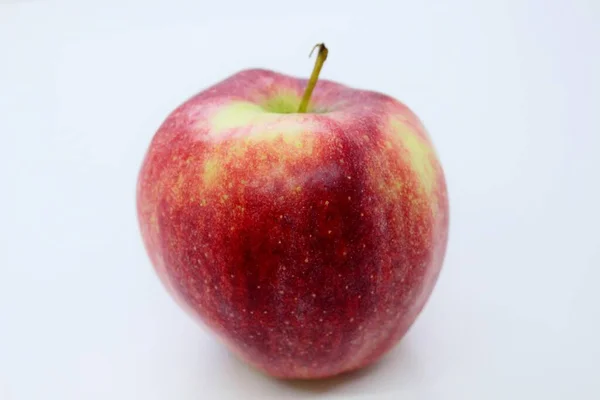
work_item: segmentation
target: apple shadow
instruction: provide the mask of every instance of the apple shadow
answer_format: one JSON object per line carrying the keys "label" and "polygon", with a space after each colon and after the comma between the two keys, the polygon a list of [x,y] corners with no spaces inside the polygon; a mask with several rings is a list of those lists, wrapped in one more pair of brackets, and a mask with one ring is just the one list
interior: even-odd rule
{"label": "apple shadow", "polygon": [[415,352],[411,350],[411,343],[406,338],[378,361],[364,368],[327,378],[311,380],[306,379],[292,380],[273,378],[245,363],[225,349],[221,350],[221,373],[234,378],[238,389],[250,394],[258,394],[264,398],[271,395],[275,398],[284,394],[301,396],[329,394],[331,393],[348,395],[361,393],[371,395],[394,391],[407,386],[419,378],[420,371]]}

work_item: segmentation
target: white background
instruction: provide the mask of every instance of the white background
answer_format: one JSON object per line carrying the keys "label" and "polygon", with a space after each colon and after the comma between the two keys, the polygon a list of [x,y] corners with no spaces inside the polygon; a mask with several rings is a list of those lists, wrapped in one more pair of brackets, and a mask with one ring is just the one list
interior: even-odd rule
{"label": "white background", "polygon": [[[0,1],[0,399],[225,399],[229,398],[526,399],[600,399],[600,249],[600,4],[597,0],[433,1],[346,2],[288,1],[128,1]],[[284,383],[267,378],[237,361],[173,303],[154,274],[140,241],[135,211],[135,182],[142,157],[154,132],[168,112],[191,95],[245,67],[262,67],[307,77],[314,62],[306,57],[313,44],[324,40],[331,51],[322,76],[353,86],[385,92],[405,102],[426,122],[447,174],[452,211],[449,247],[443,273],[427,307],[402,343],[372,368],[350,376],[310,383]]]}

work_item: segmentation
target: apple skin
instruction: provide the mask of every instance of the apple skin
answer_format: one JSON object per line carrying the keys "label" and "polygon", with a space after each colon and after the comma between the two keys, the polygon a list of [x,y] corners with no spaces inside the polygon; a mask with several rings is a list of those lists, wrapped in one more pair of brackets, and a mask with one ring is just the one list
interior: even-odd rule
{"label": "apple skin", "polygon": [[262,69],[243,70],[190,98],[171,113],[157,131],[144,158],[137,184],[137,209],[143,242],[158,276],[179,304],[243,360],[269,375],[281,378],[323,378],[364,367],[379,359],[404,336],[429,298],[441,269],[447,245],[449,218],[447,189],[443,170],[428,134],[416,115],[399,101],[380,93],[352,88],[321,79],[314,90],[308,113],[295,113],[307,81]]}

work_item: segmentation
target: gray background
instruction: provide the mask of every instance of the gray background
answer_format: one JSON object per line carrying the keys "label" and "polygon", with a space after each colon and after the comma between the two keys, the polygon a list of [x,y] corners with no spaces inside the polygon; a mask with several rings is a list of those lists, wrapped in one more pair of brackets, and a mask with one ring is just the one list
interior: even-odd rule
{"label": "gray background", "polygon": [[[98,2],[0,1],[0,399],[225,399],[229,398],[526,399],[600,399],[600,311],[599,159],[600,139],[600,2],[596,1],[394,1],[384,2],[252,1],[121,1]],[[237,361],[174,304],[155,277],[140,240],[135,212],[135,183],[141,160],[153,133],[168,113],[188,96],[245,67],[262,67],[307,77],[314,62],[306,57],[313,44],[324,40],[331,51],[322,76],[350,85],[385,92],[405,102],[423,119],[432,136],[447,175],[451,205],[450,241],[443,273],[427,307],[402,343],[377,365],[353,376],[321,382],[286,384],[266,378]]]}

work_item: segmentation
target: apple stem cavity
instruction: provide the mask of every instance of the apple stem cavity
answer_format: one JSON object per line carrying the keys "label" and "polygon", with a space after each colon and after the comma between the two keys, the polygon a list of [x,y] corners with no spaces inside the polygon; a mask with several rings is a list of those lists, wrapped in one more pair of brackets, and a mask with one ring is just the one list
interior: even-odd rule
{"label": "apple stem cavity", "polygon": [[313,47],[309,55],[311,57],[315,49],[319,48],[316,61],[312,72],[302,98],[298,111],[298,113],[306,113],[307,111],[309,102],[313,91],[316,85],[321,70],[324,63],[327,58],[328,50],[324,43],[319,43]]}

